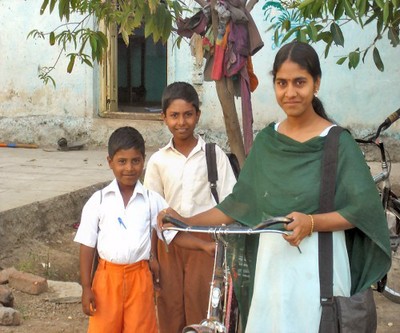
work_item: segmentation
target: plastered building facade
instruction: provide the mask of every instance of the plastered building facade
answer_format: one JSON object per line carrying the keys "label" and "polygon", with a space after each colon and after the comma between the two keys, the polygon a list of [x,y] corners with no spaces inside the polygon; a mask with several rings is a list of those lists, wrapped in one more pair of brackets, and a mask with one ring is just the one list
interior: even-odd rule
{"label": "plastered building facade", "polygon": [[[214,82],[205,82],[202,76],[202,65],[191,54],[188,41],[182,43],[178,50],[172,37],[165,47],[148,45],[145,40],[139,38],[133,42],[128,58],[121,59],[122,49],[117,37],[111,40],[115,47],[107,55],[108,67],[96,65],[92,68],[76,63],[72,74],[66,73],[67,61],[63,52],[52,75],[56,82],[55,88],[50,84],[46,85],[37,77],[40,67],[54,65],[61,49],[56,46],[50,47],[47,41],[27,38],[28,33],[34,29],[49,32],[60,24],[57,15],[39,15],[41,1],[1,0],[0,8],[0,142],[35,143],[42,147],[56,145],[58,139],[64,137],[70,142],[81,142],[90,147],[104,147],[110,134],[118,126],[129,125],[135,127],[142,133],[149,146],[157,147],[166,143],[170,136],[158,113],[161,88],[174,81],[186,81],[194,84],[200,95],[202,103],[202,116],[197,130],[207,138],[227,148],[227,142],[221,108],[216,94]],[[333,48],[327,60],[323,55],[323,45],[315,46],[320,55],[323,74],[319,96],[331,117],[343,126],[350,127],[357,136],[366,134],[389,114],[399,108],[399,80],[400,76],[399,49],[391,47],[384,39],[378,44],[386,70],[382,73],[375,68],[370,55],[356,70],[349,70],[347,65],[336,65],[336,59],[354,49],[354,44],[362,47],[368,44],[368,31],[350,29],[345,32],[346,44],[344,48]],[[265,32],[271,23],[264,18],[263,4],[258,3],[252,12],[265,46],[252,58],[255,72],[259,80],[259,86],[252,95],[254,122],[253,126],[255,134],[268,123],[282,118],[283,114],[275,100],[270,72],[276,51],[271,32]],[[146,85],[148,105],[124,108],[121,101],[138,100],[143,99],[140,88]],[[397,145],[400,138],[400,124],[396,124],[387,132],[393,143]],[[240,115],[240,100],[237,98],[237,109]]]}

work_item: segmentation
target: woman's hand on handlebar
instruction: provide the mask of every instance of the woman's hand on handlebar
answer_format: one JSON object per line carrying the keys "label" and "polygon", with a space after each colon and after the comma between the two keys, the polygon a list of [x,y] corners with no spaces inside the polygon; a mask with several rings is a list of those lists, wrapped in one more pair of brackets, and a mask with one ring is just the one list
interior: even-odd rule
{"label": "woman's hand on handlebar", "polygon": [[168,215],[179,220],[184,222],[185,220],[182,216],[178,214],[175,210],[169,207],[160,211],[157,217],[157,226],[159,230],[162,230],[163,227],[169,227],[173,226],[172,224],[168,223],[164,223],[163,218],[167,215]]}
{"label": "woman's hand on handlebar", "polygon": [[284,239],[290,243],[290,245],[298,247],[303,239],[308,236],[312,233],[313,226],[313,222],[311,216],[302,213],[296,212],[291,213],[286,216],[294,220],[290,223],[285,225],[285,229],[293,232],[289,235],[283,235]]}

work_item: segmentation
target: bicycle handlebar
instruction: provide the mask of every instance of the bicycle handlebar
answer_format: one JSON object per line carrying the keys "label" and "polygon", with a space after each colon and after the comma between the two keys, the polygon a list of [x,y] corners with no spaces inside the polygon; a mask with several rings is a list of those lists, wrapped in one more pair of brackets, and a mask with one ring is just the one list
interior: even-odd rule
{"label": "bicycle handlebar", "polygon": [[374,134],[367,139],[356,139],[357,142],[362,143],[374,143],[375,140],[379,137],[381,132],[388,129],[391,125],[399,119],[400,119],[400,107],[399,109],[388,116],[385,120],[385,121],[380,124],[375,134]]}
{"label": "bicycle handlebar", "polygon": [[285,217],[275,217],[268,219],[264,221],[252,228],[245,226],[237,226],[233,225],[229,226],[222,225],[218,226],[190,226],[179,220],[172,217],[166,214],[163,218],[163,223],[170,223],[174,225],[171,227],[163,227],[161,231],[167,230],[171,230],[188,232],[205,233],[221,235],[236,234],[249,234],[271,233],[288,234],[288,232],[283,230],[273,229],[268,229],[270,226],[278,224],[286,224],[291,223],[293,219]]}
{"label": "bicycle handlebar", "polygon": [[400,107],[398,110],[394,112],[386,118],[384,122],[381,124],[382,128],[382,130],[386,130],[388,128],[395,122],[400,118]]}

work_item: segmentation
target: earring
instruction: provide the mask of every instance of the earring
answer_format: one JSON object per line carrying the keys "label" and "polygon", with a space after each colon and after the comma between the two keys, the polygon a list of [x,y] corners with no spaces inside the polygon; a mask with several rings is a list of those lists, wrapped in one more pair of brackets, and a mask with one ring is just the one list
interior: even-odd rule
{"label": "earring", "polygon": [[317,90],[314,92],[314,96],[317,97],[318,97],[318,90]]}

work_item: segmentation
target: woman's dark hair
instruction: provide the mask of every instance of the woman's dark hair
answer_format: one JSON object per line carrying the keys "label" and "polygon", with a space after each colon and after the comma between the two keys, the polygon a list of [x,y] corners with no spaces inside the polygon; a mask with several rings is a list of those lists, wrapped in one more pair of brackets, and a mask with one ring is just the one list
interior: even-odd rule
{"label": "woman's dark hair", "polygon": [[121,127],[115,130],[111,135],[108,142],[108,154],[111,159],[114,157],[115,153],[122,149],[125,150],[132,148],[138,150],[142,155],[144,159],[145,155],[145,143],[143,138],[139,131],[132,127],[127,126],[125,127]]}
{"label": "woman's dark hair", "polygon": [[[277,73],[280,68],[284,62],[288,60],[297,64],[311,75],[315,81],[322,76],[319,58],[315,50],[311,46],[306,43],[295,41],[282,46],[276,55],[275,59],[271,73],[273,77],[273,82],[275,83]],[[315,95],[312,101],[312,105],[314,109],[317,114],[325,119],[330,120],[326,113],[322,103]]]}
{"label": "woman's dark hair", "polygon": [[162,111],[165,115],[167,109],[174,100],[181,99],[187,102],[192,104],[195,108],[197,113],[200,111],[199,104],[199,98],[197,92],[191,84],[184,82],[174,82],[166,87],[163,92],[162,97]]}

